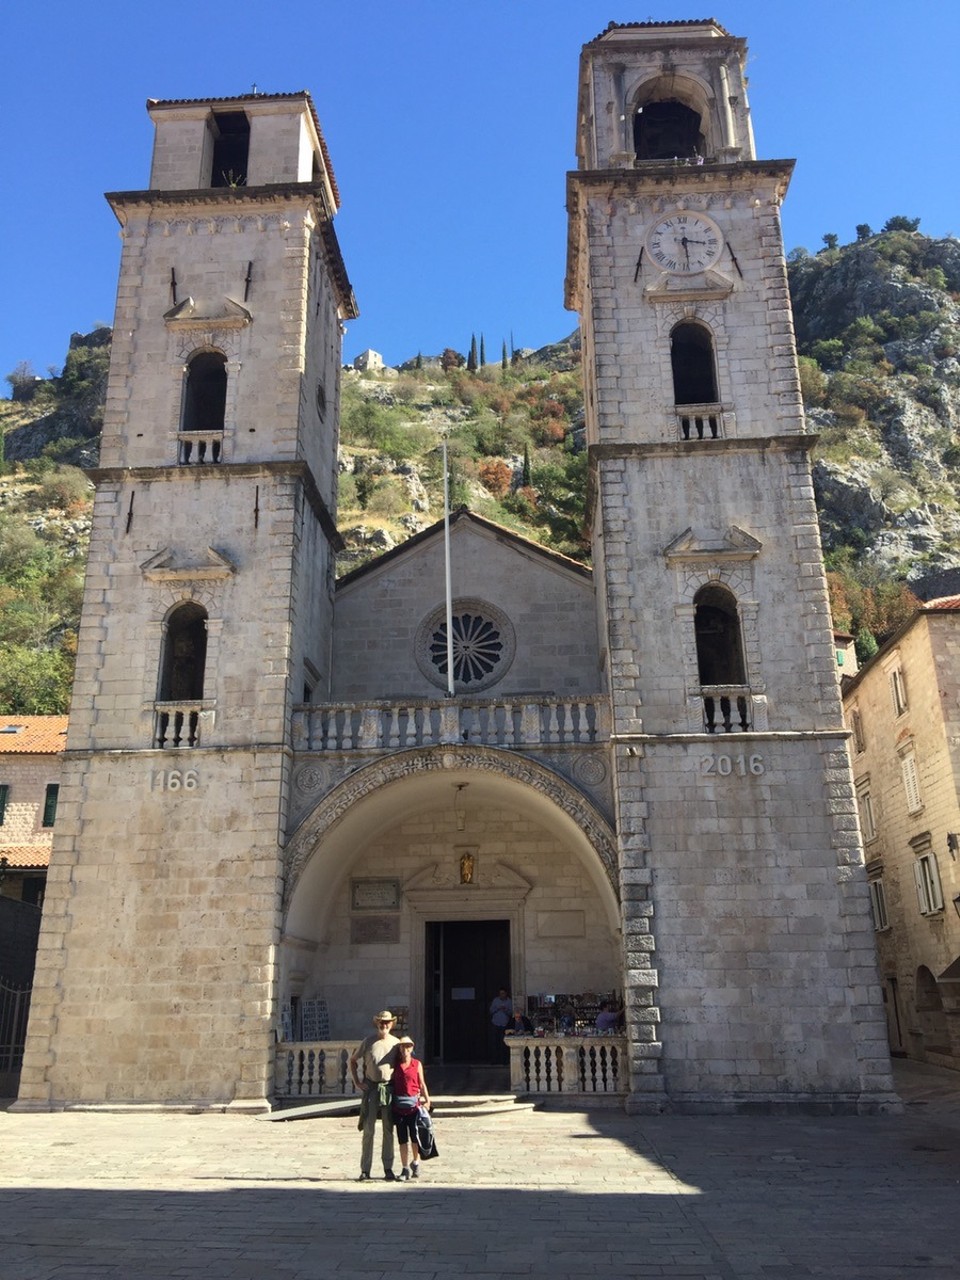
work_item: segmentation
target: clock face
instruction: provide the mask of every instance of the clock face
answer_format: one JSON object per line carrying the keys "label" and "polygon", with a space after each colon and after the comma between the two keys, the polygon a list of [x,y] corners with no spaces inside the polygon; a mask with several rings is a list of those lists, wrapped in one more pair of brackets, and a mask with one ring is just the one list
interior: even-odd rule
{"label": "clock face", "polygon": [[719,227],[704,215],[681,210],[660,219],[648,234],[647,243],[651,257],[666,271],[687,274],[699,273],[707,270],[717,262],[723,249],[723,239]]}

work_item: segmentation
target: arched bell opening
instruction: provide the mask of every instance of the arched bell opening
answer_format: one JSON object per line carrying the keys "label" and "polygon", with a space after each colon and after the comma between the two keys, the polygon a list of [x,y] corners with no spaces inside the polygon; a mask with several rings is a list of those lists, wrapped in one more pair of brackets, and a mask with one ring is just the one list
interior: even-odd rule
{"label": "arched bell opening", "polygon": [[718,403],[716,364],[712,336],[706,326],[693,322],[685,321],[675,326],[671,334],[671,362],[674,392],[674,401],[677,406],[696,405],[712,405]]}
{"label": "arched bell opening", "polygon": [[489,1004],[502,985],[519,1001],[541,994],[620,991],[622,983],[619,906],[612,881],[614,861],[612,834],[586,798],[552,772],[503,752],[467,749],[455,752],[455,765],[443,767],[444,753],[403,753],[358,771],[327,796],[293,836],[279,974],[281,1007],[318,997],[325,1001],[331,1040],[360,1040],[376,1009],[399,1006],[409,1030],[430,1061],[494,1061],[483,1053],[503,1054],[502,1038],[490,1040]]}
{"label": "arched bell opening", "polygon": [[687,160],[704,157],[706,144],[699,111],[678,100],[668,98],[661,100],[652,100],[638,105],[634,119],[634,145],[637,161]]}

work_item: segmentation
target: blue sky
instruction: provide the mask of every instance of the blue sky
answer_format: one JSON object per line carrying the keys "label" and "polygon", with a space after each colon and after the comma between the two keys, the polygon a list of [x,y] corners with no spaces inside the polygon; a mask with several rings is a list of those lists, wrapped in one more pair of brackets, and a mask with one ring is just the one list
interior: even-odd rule
{"label": "blue sky", "polygon": [[[242,0],[216,5],[170,0],[163,4],[15,0],[0,23],[5,58],[0,94],[0,144],[5,180],[0,210],[5,306],[0,329],[0,377],[26,359],[40,372],[62,363],[71,332],[112,320],[119,250],[116,224],[101,192],[146,186],[153,131],[143,106],[147,98],[200,97],[310,89],[330,148],[343,203],[336,226],[362,314],[344,338],[346,361],[370,345],[392,363],[450,345],[466,351],[472,332],[485,334],[488,359],[498,358],[502,339],[532,348],[559,339],[576,326],[562,304],[565,245],[564,172],[573,166],[578,51],[609,23],[708,16],[710,9],[592,0],[367,0],[291,0],[274,7]],[[750,44],[750,95],[759,156],[799,162],[784,210],[785,245],[818,249],[825,231],[850,241],[860,221],[878,227],[892,214],[922,217],[921,229],[933,235],[960,234],[955,155],[960,129],[956,75],[960,6],[953,0],[805,0],[724,0],[711,15]]]}

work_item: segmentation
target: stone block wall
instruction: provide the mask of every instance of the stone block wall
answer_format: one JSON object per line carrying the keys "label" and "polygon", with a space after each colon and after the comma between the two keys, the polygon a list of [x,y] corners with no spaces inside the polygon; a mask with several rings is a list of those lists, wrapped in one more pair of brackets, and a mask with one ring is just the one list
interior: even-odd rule
{"label": "stone block wall", "polygon": [[[144,753],[106,759],[68,757],[64,769],[61,813],[48,880],[19,1104],[55,1106],[76,1102],[263,1103],[270,1079],[273,1025],[273,954],[279,930],[279,851],[275,839],[282,761],[278,752],[237,752]],[[194,770],[191,781],[183,772],[174,786],[170,766]],[[81,838],[96,829],[96,839]]]}

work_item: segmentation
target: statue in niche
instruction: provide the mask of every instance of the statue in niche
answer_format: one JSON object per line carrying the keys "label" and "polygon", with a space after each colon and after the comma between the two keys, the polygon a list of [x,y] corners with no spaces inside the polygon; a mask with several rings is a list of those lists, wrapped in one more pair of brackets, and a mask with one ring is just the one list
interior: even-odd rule
{"label": "statue in niche", "polygon": [[473,884],[474,880],[475,864],[475,860],[473,854],[469,852],[464,852],[460,859],[460,884]]}

